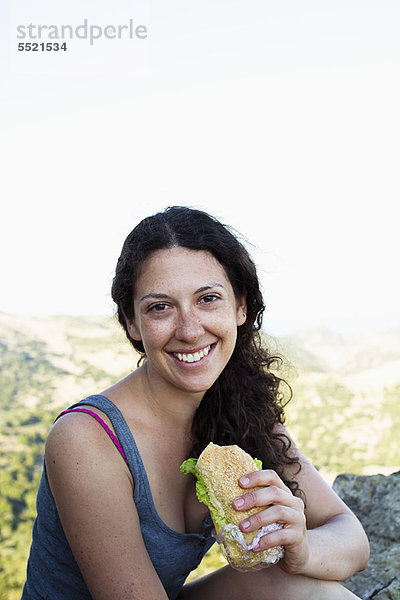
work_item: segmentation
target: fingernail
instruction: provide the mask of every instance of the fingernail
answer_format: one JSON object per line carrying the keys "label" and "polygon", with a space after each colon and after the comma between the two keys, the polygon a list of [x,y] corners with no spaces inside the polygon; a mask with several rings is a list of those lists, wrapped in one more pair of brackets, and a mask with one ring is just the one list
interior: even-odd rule
{"label": "fingernail", "polygon": [[244,504],[244,499],[242,498],[237,498],[236,500],[235,498],[234,505],[238,508],[239,508],[243,506]]}
{"label": "fingernail", "polygon": [[247,520],[243,522],[242,525],[243,528],[246,529],[249,527],[250,527],[250,521]]}
{"label": "fingernail", "polygon": [[248,485],[249,483],[249,478],[245,477],[242,477],[240,480],[240,482],[244,485]]}

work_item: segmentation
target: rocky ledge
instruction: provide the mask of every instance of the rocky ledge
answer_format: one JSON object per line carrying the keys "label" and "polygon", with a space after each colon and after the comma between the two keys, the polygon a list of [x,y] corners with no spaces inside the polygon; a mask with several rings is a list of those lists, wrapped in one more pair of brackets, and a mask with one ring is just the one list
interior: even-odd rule
{"label": "rocky ledge", "polygon": [[368,568],[364,571],[356,574],[344,582],[345,586],[363,600],[400,600],[400,471],[388,476],[383,475],[363,476],[351,474],[341,474],[335,480],[333,487],[338,494],[354,512],[362,523],[370,540],[371,550],[371,556]]}

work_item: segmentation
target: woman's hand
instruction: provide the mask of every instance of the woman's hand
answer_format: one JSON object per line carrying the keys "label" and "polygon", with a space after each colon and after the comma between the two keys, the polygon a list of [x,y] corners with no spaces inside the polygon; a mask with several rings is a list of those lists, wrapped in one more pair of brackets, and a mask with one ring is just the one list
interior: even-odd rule
{"label": "woman's hand", "polygon": [[251,532],[271,523],[281,523],[284,527],[261,538],[254,551],[260,551],[280,545],[284,546],[285,554],[278,564],[284,571],[294,574],[304,572],[309,556],[309,551],[303,501],[299,498],[294,496],[274,470],[262,470],[249,473],[240,479],[239,483],[244,489],[258,487],[262,488],[245,493],[233,501],[233,506],[237,511],[247,510],[257,507],[268,507],[242,521],[239,526],[242,531],[246,533]]}

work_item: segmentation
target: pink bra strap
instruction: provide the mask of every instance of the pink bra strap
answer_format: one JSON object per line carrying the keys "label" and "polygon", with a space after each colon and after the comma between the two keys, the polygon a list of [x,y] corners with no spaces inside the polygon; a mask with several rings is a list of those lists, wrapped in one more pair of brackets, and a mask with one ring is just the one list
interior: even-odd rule
{"label": "pink bra strap", "polygon": [[112,431],[98,414],[88,409],[84,408],[71,408],[73,409],[68,409],[64,411],[59,414],[56,420],[63,415],[72,412],[83,412],[88,414],[96,419],[104,429],[111,439],[117,448],[128,466],[128,462],[126,456],[118,439]]}

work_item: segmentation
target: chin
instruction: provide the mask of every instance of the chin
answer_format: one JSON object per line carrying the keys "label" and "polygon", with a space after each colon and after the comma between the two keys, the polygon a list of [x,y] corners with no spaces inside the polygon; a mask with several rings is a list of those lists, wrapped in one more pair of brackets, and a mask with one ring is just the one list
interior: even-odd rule
{"label": "chin", "polygon": [[211,388],[215,381],[215,378],[211,381],[203,382],[198,382],[190,384],[190,383],[181,382],[181,384],[176,385],[179,389],[188,393],[195,394],[204,394]]}

